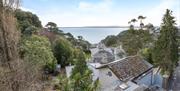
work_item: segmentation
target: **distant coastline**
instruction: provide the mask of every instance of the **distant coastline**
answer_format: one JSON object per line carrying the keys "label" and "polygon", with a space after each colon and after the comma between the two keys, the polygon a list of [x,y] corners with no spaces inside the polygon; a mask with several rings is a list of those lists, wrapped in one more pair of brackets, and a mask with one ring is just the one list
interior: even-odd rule
{"label": "distant coastline", "polygon": [[110,35],[116,35],[123,31],[127,30],[128,29],[127,27],[111,26],[88,26],[86,27],[59,27],[59,29],[63,31],[65,33],[70,33],[76,37],[79,36],[83,36],[83,38],[93,44],[96,43],[98,43],[103,39]]}
{"label": "distant coastline", "polygon": [[58,27],[61,28],[129,28],[129,26],[78,26],[76,27]]}
{"label": "distant coastline", "polygon": [[[61,28],[129,28],[129,26],[76,26],[78,27],[74,26],[76,27],[58,27]],[[135,28],[141,28],[139,26],[135,26]],[[153,27],[159,28],[161,26],[155,26]],[[180,30],[180,26],[175,26],[178,27]]]}

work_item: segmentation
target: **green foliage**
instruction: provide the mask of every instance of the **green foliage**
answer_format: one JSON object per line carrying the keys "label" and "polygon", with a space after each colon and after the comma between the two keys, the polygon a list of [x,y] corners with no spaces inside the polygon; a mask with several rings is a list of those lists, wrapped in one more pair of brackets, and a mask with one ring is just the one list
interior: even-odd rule
{"label": "green foliage", "polygon": [[139,16],[138,17],[139,21],[140,19],[140,28],[142,29],[144,27],[144,23],[141,21],[145,19],[147,17],[145,17],[141,15]]}
{"label": "green foliage", "polygon": [[91,51],[89,49],[90,44],[91,45],[88,41],[84,40],[85,39],[81,36],[78,36],[78,39],[74,38],[74,36],[70,33],[69,33],[65,34],[65,35],[67,39],[68,40],[75,46],[81,48],[85,53],[88,59],[90,54],[91,56]]}
{"label": "green foliage", "polygon": [[[85,55],[80,49],[78,50],[77,48],[76,54],[77,54],[75,59],[76,61],[75,62],[75,66],[72,71],[72,76],[76,76],[75,75],[76,73],[80,73],[80,75],[84,74],[85,72],[88,68],[86,64],[86,63],[85,59],[86,61]],[[72,77],[72,78],[73,78],[74,77]]]}
{"label": "green foliage", "polygon": [[[130,24],[130,29],[134,30],[135,24],[137,21],[134,17],[134,19],[132,19],[127,23]],[[133,24],[132,25],[132,23],[133,23]]]}
{"label": "green foliage", "polygon": [[140,30],[128,30],[126,34],[125,32],[124,35],[120,36],[120,40],[122,44],[124,50],[126,51],[128,55],[135,55],[143,48],[149,47],[149,45],[152,41],[152,37],[151,33],[150,35],[148,31]]}
{"label": "green foliage", "polygon": [[77,45],[75,46],[78,46],[82,48],[84,52],[85,52],[90,49],[88,49],[90,45],[90,43],[89,42],[85,40],[82,36],[76,36],[79,38],[76,40],[77,44],[76,42]]}
{"label": "green foliage", "polygon": [[38,30],[39,29],[34,26],[30,26],[26,28],[23,32],[24,35],[31,35],[38,31]]}
{"label": "green foliage", "polygon": [[94,81],[92,79],[92,72],[88,67],[86,64],[85,57],[85,53],[80,49],[75,49],[76,54],[74,56],[75,61],[75,65],[73,69],[72,68],[72,72],[70,78],[68,78],[65,76],[59,76],[59,82],[57,86],[56,84],[56,88],[60,90],[61,91],[97,91],[98,88],[99,90],[99,79],[98,79]]}
{"label": "green foliage", "polygon": [[102,41],[106,46],[110,47],[114,46],[113,47],[121,44],[123,47],[123,48],[127,54],[128,55],[136,55],[141,49],[150,47],[150,45],[153,41],[153,37],[149,32],[149,31],[139,29],[141,30],[139,30],[130,29],[125,31],[124,31],[120,33],[116,36],[109,36],[107,37],[103,40]]}
{"label": "green foliage", "polygon": [[70,75],[71,80],[71,84],[72,84],[73,91],[95,91],[98,87],[99,85],[98,80],[94,82],[93,83],[92,76],[92,71],[88,69],[88,66],[86,65],[85,54],[81,51],[79,50],[77,53],[77,55],[76,60],[77,60],[73,69],[72,70],[71,77]]}
{"label": "green foliage", "polygon": [[116,36],[112,35],[111,35],[109,36],[108,36],[103,40],[102,41],[107,47],[114,46],[116,46],[118,42],[118,40]]}
{"label": "green foliage", "polygon": [[83,40],[83,37],[81,36],[77,36],[79,40]]}
{"label": "green foliage", "polygon": [[64,31],[59,30],[59,29],[56,23],[52,22],[48,22],[46,25],[46,27],[50,30],[48,31],[54,32],[58,34],[60,34]]}
{"label": "green foliage", "polygon": [[166,13],[163,18],[163,23],[161,24],[160,37],[159,35],[157,42],[156,40],[155,46],[153,52],[153,59],[156,65],[160,67],[163,74],[166,73],[170,74],[171,72],[172,74],[173,70],[177,63],[178,59],[178,46],[176,38],[177,40],[177,27],[176,29],[175,24],[174,17],[172,15],[172,11],[168,10],[167,9]]}
{"label": "green foliage", "polygon": [[123,39],[121,40],[123,48],[127,53],[129,55],[136,55],[138,51],[142,48],[142,43],[139,37],[137,32],[139,31],[132,31],[134,32],[128,31],[127,35],[124,35]]}
{"label": "green foliage", "polygon": [[145,48],[141,50],[141,54],[144,58],[145,60],[152,64],[155,64],[153,63],[152,54],[152,49],[150,48]]}
{"label": "green foliage", "polygon": [[55,85],[57,87],[55,89],[59,90],[58,89],[61,91],[72,91],[72,87],[70,81],[70,79],[66,77],[66,76],[61,74],[61,75],[58,76],[58,78],[59,82]]}
{"label": "green foliage", "polygon": [[41,69],[41,67],[46,65],[47,66],[51,69],[53,70],[55,66],[56,62],[56,60],[54,56],[53,55],[51,48],[51,46],[47,38],[42,37],[35,35],[33,35],[29,37],[24,37],[22,38],[22,42],[20,48],[21,52],[20,50],[21,57],[26,61],[29,61],[32,65],[32,66],[36,67],[40,67]]}
{"label": "green foliage", "polygon": [[92,72],[89,70],[85,70],[85,73],[81,74],[79,72],[74,75],[73,74],[72,82],[73,86],[72,84],[74,90],[72,91],[88,91],[89,88],[92,83],[92,79],[90,78],[92,78],[91,76]]}
{"label": "green foliage", "polygon": [[20,10],[16,10],[15,15],[15,16],[17,19],[18,25],[21,31],[21,33],[26,34],[26,33],[29,34],[33,34],[31,33],[35,32],[35,30],[40,30],[42,27],[41,22],[38,17],[38,16],[30,12],[28,12]]}
{"label": "green foliage", "polygon": [[91,53],[90,52],[89,48],[90,44],[88,41],[84,40],[81,40],[77,42],[77,46],[78,46],[87,54]]}
{"label": "green foliage", "polygon": [[65,91],[99,91],[99,86],[100,82],[99,84],[99,79],[98,79],[93,82],[91,76],[91,71],[89,70],[87,70],[85,74],[81,76],[80,75],[79,73],[75,75],[73,79],[68,78],[65,76],[60,75],[58,78],[59,79],[59,83],[55,85],[56,90]]}
{"label": "green foliage", "polygon": [[54,40],[53,47],[53,52],[55,57],[56,57],[58,64],[61,64],[62,67],[66,67],[65,66],[70,64],[72,62],[73,54],[73,48],[70,42],[66,39],[62,37],[59,37],[55,42]]}

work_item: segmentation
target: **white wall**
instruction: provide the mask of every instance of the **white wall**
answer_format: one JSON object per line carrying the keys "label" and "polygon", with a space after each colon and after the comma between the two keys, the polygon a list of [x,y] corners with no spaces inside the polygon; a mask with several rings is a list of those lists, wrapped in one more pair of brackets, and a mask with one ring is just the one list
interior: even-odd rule
{"label": "white wall", "polygon": [[154,80],[153,76],[152,72],[153,73],[152,71],[147,74],[143,76],[141,77],[143,78],[141,78],[136,81],[138,85],[142,85],[151,86],[153,83],[154,82],[153,78]]}
{"label": "white wall", "polygon": [[[101,86],[100,91],[114,91],[115,87],[117,87],[121,82],[120,81],[109,68],[106,68],[96,69],[92,66],[88,66],[93,72],[93,80],[94,80],[98,78],[99,78],[100,84],[100,88]],[[113,76],[109,76],[108,73],[109,71],[112,75]]]}
{"label": "white wall", "polygon": [[[99,80],[100,78],[100,83],[102,83],[101,86],[101,90],[104,91],[114,91],[114,90],[121,82],[120,81],[113,73],[109,68],[105,68],[98,70],[100,71],[99,74],[100,72],[99,78],[100,76]],[[111,72],[112,76],[110,76],[109,77],[108,72]]]}
{"label": "white wall", "polygon": [[158,73],[154,75],[154,85],[157,86],[162,87],[162,81],[163,79],[160,73]]}

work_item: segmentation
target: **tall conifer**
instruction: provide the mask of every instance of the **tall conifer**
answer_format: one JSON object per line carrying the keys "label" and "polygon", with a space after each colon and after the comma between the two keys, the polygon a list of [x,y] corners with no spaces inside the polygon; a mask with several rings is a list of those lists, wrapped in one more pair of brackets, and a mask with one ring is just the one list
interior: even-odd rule
{"label": "tall conifer", "polygon": [[177,40],[177,28],[175,26],[176,24],[173,16],[172,15],[172,11],[167,9],[162,21],[163,21],[161,25],[160,32],[160,37],[159,35],[158,39],[155,44],[153,56],[154,61],[156,65],[160,67],[162,73],[164,74],[166,73],[171,74],[173,72],[173,68],[176,66],[178,59],[178,46],[176,38]]}

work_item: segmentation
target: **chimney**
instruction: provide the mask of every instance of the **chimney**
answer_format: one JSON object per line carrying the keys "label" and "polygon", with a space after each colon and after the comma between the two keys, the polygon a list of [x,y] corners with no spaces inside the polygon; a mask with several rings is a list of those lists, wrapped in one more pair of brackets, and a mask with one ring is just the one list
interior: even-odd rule
{"label": "chimney", "polygon": [[165,74],[163,76],[162,89],[163,87],[164,91],[167,91],[168,87],[168,83],[169,75]]}

